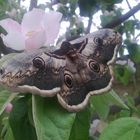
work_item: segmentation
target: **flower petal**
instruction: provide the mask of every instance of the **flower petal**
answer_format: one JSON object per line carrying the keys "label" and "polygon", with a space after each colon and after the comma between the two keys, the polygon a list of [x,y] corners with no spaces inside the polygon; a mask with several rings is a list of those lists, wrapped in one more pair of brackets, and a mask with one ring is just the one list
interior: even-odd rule
{"label": "flower petal", "polygon": [[62,14],[58,12],[53,11],[49,11],[51,12],[46,13],[44,17],[44,26],[46,33],[46,42],[45,44],[47,45],[53,43],[57,36],[59,31],[60,25],[60,21],[62,17]]}
{"label": "flower petal", "polygon": [[24,38],[21,34],[20,32],[11,32],[6,35],[6,36],[2,34],[1,36],[3,40],[3,41],[6,46],[16,50],[21,50],[25,49],[25,42]]}
{"label": "flower petal", "polygon": [[0,25],[9,33],[10,32],[20,32],[21,31],[21,27],[19,23],[9,18],[5,19],[0,21]]}
{"label": "flower petal", "polygon": [[46,40],[45,35],[46,37],[45,31],[41,30],[43,31],[40,31],[35,33],[27,39],[26,38],[25,45],[25,49],[27,50],[31,50],[39,48],[43,46],[45,42],[45,38]]}
{"label": "flower petal", "polygon": [[10,103],[8,103],[5,108],[5,112],[10,113],[12,111],[13,107],[14,106]]}
{"label": "flower petal", "polygon": [[41,29],[43,27],[41,25],[43,17],[44,17],[45,12],[43,10],[34,8],[33,10],[25,14],[22,21],[21,25],[22,29],[22,32],[25,34],[31,31],[36,31]]}

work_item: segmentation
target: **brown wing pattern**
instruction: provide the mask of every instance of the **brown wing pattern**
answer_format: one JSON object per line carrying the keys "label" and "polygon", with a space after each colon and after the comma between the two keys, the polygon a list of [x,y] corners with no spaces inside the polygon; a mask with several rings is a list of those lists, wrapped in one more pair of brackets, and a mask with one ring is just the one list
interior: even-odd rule
{"label": "brown wing pattern", "polygon": [[102,93],[110,89],[113,81],[112,64],[114,62],[118,49],[121,44],[121,38],[120,34],[111,29],[102,29],[98,31],[75,40],[70,42],[64,41],[60,48],[54,51],[49,51],[46,49],[40,49],[30,52],[24,52],[20,54],[16,55],[10,60],[6,61],[2,66],[0,72],[0,83],[6,86],[12,90],[27,93],[37,94],[45,97],[49,97],[53,96],[57,94],[58,100],[63,107],[70,111],[78,111],[86,106],[91,95],[98,94]]}

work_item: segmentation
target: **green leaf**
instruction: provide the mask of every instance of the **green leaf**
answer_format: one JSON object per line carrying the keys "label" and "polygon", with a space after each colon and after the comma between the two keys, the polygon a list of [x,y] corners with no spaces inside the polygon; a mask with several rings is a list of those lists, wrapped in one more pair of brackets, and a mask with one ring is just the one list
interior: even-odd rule
{"label": "green leaf", "polygon": [[129,66],[126,66],[116,65],[114,69],[115,73],[115,76],[117,80],[118,80],[125,85],[127,85],[131,79],[134,74],[134,73],[133,69]]}
{"label": "green leaf", "polygon": [[78,3],[80,11],[80,15],[83,16],[90,16],[93,12],[94,10],[94,12],[98,10],[99,8],[97,5],[97,4],[96,0],[79,0]]}
{"label": "green leaf", "polygon": [[108,98],[106,94],[101,94],[103,95],[95,96],[91,97],[91,98],[90,102],[94,109],[100,117],[100,118],[105,119],[107,116],[109,112],[109,103],[107,98]]}
{"label": "green leaf", "polygon": [[44,98],[37,96],[33,96],[32,99],[33,114],[33,118],[37,135],[37,139],[40,140],[69,140],[70,133],[75,119],[76,114],[75,113],[71,113],[61,107],[57,102],[56,98]]}
{"label": "green leaf", "polygon": [[101,15],[100,17],[101,21],[101,25],[104,26],[112,21],[114,17],[114,15],[110,14],[108,15]]}
{"label": "green leaf", "polygon": [[69,1],[70,3],[71,14],[73,14],[74,16],[77,5],[78,0],[71,0]]}
{"label": "green leaf", "polygon": [[125,22],[124,21],[124,26],[126,33],[127,38],[129,38],[131,34],[134,35],[134,31],[135,21],[133,20],[129,20]]}
{"label": "green leaf", "polygon": [[12,93],[4,88],[2,87],[0,87],[0,116],[2,114],[7,104],[13,100],[17,95],[17,93]]}
{"label": "green leaf", "polygon": [[124,102],[118,95],[114,90],[112,90],[109,92],[109,96],[108,100],[112,101],[110,102],[117,105],[125,109],[129,110],[128,106],[124,103]]}
{"label": "green leaf", "polygon": [[135,118],[125,117],[127,118],[123,118],[116,120],[109,124],[107,128],[105,128],[101,134],[100,138],[98,139],[101,140],[139,140],[140,138],[140,120]]}
{"label": "green leaf", "polygon": [[133,61],[138,63],[139,61],[140,63],[140,45],[137,44],[133,42],[128,41],[130,40],[125,40],[125,43],[130,56],[130,57]]}
{"label": "green leaf", "polygon": [[90,116],[91,116],[89,108],[86,108],[82,111],[77,113],[76,116],[75,121],[72,128],[70,138],[69,140],[89,140],[89,136],[90,120],[91,120]]}
{"label": "green leaf", "polygon": [[[8,103],[12,101],[17,95],[19,93],[14,93],[8,90],[3,86],[1,84],[0,89],[0,116],[2,114],[7,104]],[[0,66],[1,68],[2,64],[11,58],[16,54],[14,53],[11,54],[3,56],[0,60]]]}
{"label": "green leaf", "polygon": [[115,117],[118,118],[126,117],[130,117],[131,113],[132,113],[131,110],[121,110],[121,111],[117,113]]}
{"label": "green leaf", "polygon": [[135,104],[134,97],[127,95],[128,96],[124,96],[126,97],[127,104],[129,107],[132,115],[133,112],[133,114],[136,113],[134,114],[140,116],[140,112],[139,109]]}
{"label": "green leaf", "polygon": [[90,101],[90,102],[92,105],[94,109],[102,119],[106,119],[108,115],[110,107],[110,105],[113,105],[114,104],[126,109],[129,110],[129,108],[127,106],[115,92],[116,91],[111,90],[110,92],[102,94],[103,95],[93,96]]}
{"label": "green leaf", "polygon": [[10,116],[9,120],[10,124],[15,140],[36,140],[36,135],[34,127],[32,125],[29,120],[28,115],[28,107],[31,107],[29,106],[28,105],[28,98],[23,97],[19,99],[13,104],[13,109],[11,113],[10,112]]}
{"label": "green leaf", "polygon": [[15,140],[13,135],[11,127],[8,125],[6,135],[5,133],[4,140]]}

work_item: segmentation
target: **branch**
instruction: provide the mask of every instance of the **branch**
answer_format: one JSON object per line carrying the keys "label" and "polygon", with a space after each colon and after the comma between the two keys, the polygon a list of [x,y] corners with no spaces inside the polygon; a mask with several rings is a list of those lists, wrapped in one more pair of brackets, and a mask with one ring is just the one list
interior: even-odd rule
{"label": "branch", "polygon": [[34,8],[37,8],[37,0],[31,0],[30,3],[29,11],[30,11]]}
{"label": "branch", "polygon": [[89,16],[88,25],[86,30],[85,32],[87,35],[90,31],[92,23],[92,18],[93,20],[92,16],[93,15]]}
{"label": "branch", "polygon": [[[131,11],[132,7],[131,8],[130,4],[128,0],[126,0],[128,6]],[[135,14],[134,16],[133,14],[133,18],[136,20]]]}
{"label": "branch", "polygon": [[59,1],[61,0],[54,0],[51,2],[51,6],[53,6],[61,2]]}
{"label": "branch", "polygon": [[119,25],[129,18],[130,17],[140,10],[140,2],[138,5],[133,8],[128,12],[117,19],[116,19],[109,23],[102,27],[105,28],[113,28]]}

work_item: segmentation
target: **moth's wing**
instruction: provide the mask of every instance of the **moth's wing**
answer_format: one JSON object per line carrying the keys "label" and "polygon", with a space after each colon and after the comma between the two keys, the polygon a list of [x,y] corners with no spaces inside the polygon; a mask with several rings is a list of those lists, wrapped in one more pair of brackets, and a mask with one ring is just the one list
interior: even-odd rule
{"label": "moth's wing", "polygon": [[45,49],[41,49],[30,52],[25,52],[15,56],[10,60],[5,62],[2,66],[0,72],[0,83],[5,85],[14,90],[25,92],[30,92],[34,94],[38,94],[44,96],[52,96],[59,92],[58,97],[60,103],[66,108],[70,111],[77,111],[83,108],[87,104],[88,100],[91,95],[101,93],[109,89],[111,85],[113,79],[112,74],[112,69],[110,65],[113,62],[121,42],[121,36],[117,33],[110,29],[103,29],[92,34],[87,35],[77,40],[71,42],[67,42],[63,43],[60,49],[51,53]]}
{"label": "moth's wing", "polygon": [[[79,48],[79,50],[75,55],[67,56],[69,59],[66,60],[66,68],[64,72],[63,79],[63,84],[61,92],[57,95],[59,101],[62,105],[62,106],[70,111],[78,111],[85,107],[87,104],[90,96],[108,91],[111,87],[113,79],[113,75],[111,63],[113,63],[115,59],[117,52],[117,51],[120,46],[122,39],[121,40],[121,35],[119,34],[113,30],[109,29],[103,29],[91,34],[85,36],[85,37],[72,41],[71,43],[75,48]],[[76,47],[78,46],[74,45],[82,40],[86,40],[82,43],[81,42],[81,47]],[[78,58],[78,52],[80,56]],[[72,56],[74,58],[71,60]]]}
{"label": "moth's wing", "polygon": [[80,50],[80,46],[85,46],[82,44],[86,44],[83,42],[77,43],[73,46],[68,42],[63,42],[61,48],[57,50],[53,51],[47,51],[49,50],[44,48],[28,52],[24,52],[12,57],[12,59],[7,61],[3,64],[1,68],[2,72],[0,75],[0,83],[15,91],[24,92],[24,93],[29,92],[34,94],[38,94],[42,96],[54,96],[61,89],[62,85],[62,78],[63,72],[62,72],[66,62],[65,57],[65,55],[70,55]]}
{"label": "moth's wing", "polygon": [[[114,30],[110,29],[101,29],[93,33],[87,34],[87,35],[72,41],[71,42],[72,46],[73,45],[84,40],[83,45],[85,47],[81,47],[82,49],[81,53],[86,56],[89,57],[93,56],[93,58],[94,60],[94,57],[98,57],[103,63],[107,63],[109,64],[113,63],[116,57],[118,50],[120,47],[122,42],[122,38],[120,34]],[[85,45],[84,43],[85,41]]]}
{"label": "moth's wing", "polygon": [[6,86],[15,91],[24,92],[30,92],[34,94],[38,94],[44,96],[51,96],[55,95],[59,90],[60,92],[60,88],[62,85],[60,74],[61,69],[63,68],[65,64],[65,60],[63,59],[57,59],[47,54],[47,50],[45,49],[41,49],[30,52],[24,52],[13,57],[12,58],[12,59],[7,61],[3,64],[1,68],[0,83]]}
{"label": "moth's wing", "polygon": [[67,60],[66,69],[64,70],[63,83],[62,89],[57,96],[59,101],[62,106],[70,111],[78,111],[85,107],[87,104],[90,96],[92,95],[101,93],[107,91],[111,88],[112,80],[113,82],[112,70],[111,66],[108,66],[101,63],[98,60],[94,59],[89,59],[82,57],[81,58],[83,59],[79,59],[75,62],[74,63]]}

